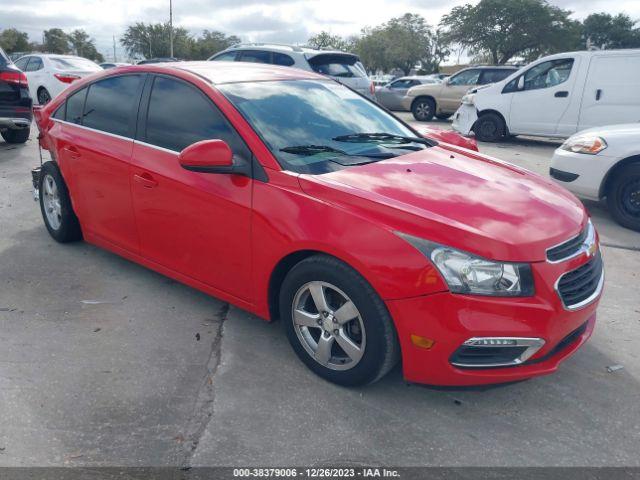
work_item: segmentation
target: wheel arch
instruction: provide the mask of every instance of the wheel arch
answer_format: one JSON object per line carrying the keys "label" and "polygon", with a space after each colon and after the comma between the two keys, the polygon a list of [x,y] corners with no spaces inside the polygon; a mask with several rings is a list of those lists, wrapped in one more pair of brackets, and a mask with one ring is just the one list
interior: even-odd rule
{"label": "wheel arch", "polygon": [[604,177],[602,181],[599,189],[598,196],[601,199],[607,196],[608,191],[611,187],[611,183],[616,176],[618,172],[624,168],[628,165],[636,163],[640,163],[640,154],[638,155],[633,155],[625,158],[619,161],[611,167]]}
{"label": "wheel arch", "polygon": [[509,136],[509,127],[505,117],[500,111],[493,109],[485,109],[483,110],[479,110],[477,113],[477,120],[476,120],[471,128],[473,131],[473,129],[480,118],[484,115],[492,113],[495,114],[501,118],[504,124],[505,128],[505,135]]}

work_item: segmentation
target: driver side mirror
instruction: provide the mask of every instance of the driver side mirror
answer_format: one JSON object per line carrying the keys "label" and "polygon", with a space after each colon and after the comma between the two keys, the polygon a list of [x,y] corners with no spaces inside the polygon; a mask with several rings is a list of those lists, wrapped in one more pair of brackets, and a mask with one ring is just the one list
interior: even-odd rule
{"label": "driver side mirror", "polygon": [[520,90],[524,90],[525,84],[524,79],[524,75],[523,75],[519,77],[517,84],[517,90],[522,91]]}
{"label": "driver side mirror", "polygon": [[181,151],[178,157],[178,161],[183,168],[190,171],[206,173],[238,173],[233,171],[233,154],[231,149],[225,141],[217,139],[212,140],[205,140],[192,144]]}

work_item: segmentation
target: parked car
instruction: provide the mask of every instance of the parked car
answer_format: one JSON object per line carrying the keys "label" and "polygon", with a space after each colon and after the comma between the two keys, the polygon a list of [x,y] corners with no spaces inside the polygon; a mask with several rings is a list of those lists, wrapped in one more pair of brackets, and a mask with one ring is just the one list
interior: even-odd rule
{"label": "parked car", "polygon": [[27,76],[17,68],[0,47],[0,134],[7,143],[25,143],[29,137],[32,118],[32,101],[29,93]]}
{"label": "parked car", "polygon": [[387,74],[385,75],[376,75],[370,76],[370,79],[373,83],[375,88],[376,87],[383,86],[389,83],[398,77],[394,75]]}
{"label": "parked car", "polygon": [[465,385],[510,382],[552,372],[592,335],[604,276],[597,235],[582,204],[567,190],[514,165],[426,138],[373,102],[323,76],[297,69],[241,63],[196,62],[125,67],[80,80],[36,114],[42,145],[54,158],[34,172],[45,226],[55,241],[68,242],[81,238],[268,319],[279,318],[294,351],[315,374],[341,385],[366,384],[381,378],[402,357],[403,374],[408,381],[448,385]]}
{"label": "parked car", "polygon": [[374,100],[375,88],[373,83],[368,77],[365,68],[357,55],[339,51],[321,50],[289,45],[254,43],[236,45],[210,57],[208,61],[235,61],[270,64],[293,67],[326,75]]}
{"label": "parked car", "polygon": [[98,65],[105,70],[107,69],[130,65],[132,64],[120,62],[105,62]]}
{"label": "parked car", "polygon": [[404,109],[412,111],[414,118],[419,121],[429,121],[434,117],[444,119],[450,117],[460,106],[462,98],[470,88],[479,85],[484,85],[499,81],[513,73],[518,68],[508,66],[496,67],[481,66],[468,68],[461,70],[452,76],[445,79],[442,83],[416,86],[410,89],[402,101]]}
{"label": "parked car", "polygon": [[402,99],[410,88],[420,85],[427,84],[437,84],[442,82],[439,79],[422,76],[407,76],[392,81],[383,86],[375,87],[375,93],[376,101],[389,110],[406,110],[402,103]]}
{"label": "parked car", "polygon": [[37,101],[39,105],[44,105],[61,92],[73,82],[88,75],[102,70],[96,63],[85,58],[68,55],[40,54],[31,54],[16,60],[15,65],[27,75],[31,97]]}
{"label": "parked car", "polygon": [[155,57],[157,58],[144,59],[137,62],[137,65],[141,65],[159,63],[166,63],[179,62],[180,60],[176,58],[172,57]]}
{"label": "parked car", "polygon": [[527,135],[565,138],[577,132],[591,127],[640,121],[640,90],[637,85],[640,72],[640,49],[571,52],[551,55],[535,61],[498,83],[469,93],[455,116],[453,126],[457,131],[465,135],[474,133],[480,141],[497,141],[509,135]]}
{"label": "parked car", "polygon": [[597,201],[606,197],[608,208],[614,219],[620,224],[633,230],[640,231],[640,124],[634,123],[593,128],[582,131],[566,140],[555,152],[552,161],[550,176],[578,196]]}

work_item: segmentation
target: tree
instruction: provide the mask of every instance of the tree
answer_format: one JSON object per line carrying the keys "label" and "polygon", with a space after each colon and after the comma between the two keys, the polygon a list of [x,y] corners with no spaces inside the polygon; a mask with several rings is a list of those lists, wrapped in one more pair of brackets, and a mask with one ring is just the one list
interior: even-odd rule
{"label": "tree", "polygon": [[421,65],[425,71],[435,71],[440,63],[449,53],[440,31],[433,32],[422,16],[415,14],[408,13],[400,17],[393,18],[386,23],[374,28],[367,28],[362,31],[362,35],[355,43],[354,48],[367,67],[372,70],[390,71],[398,68],[407,73],[417,65]]}
{"label": "tree", "polygon": [[[142,22],[138,22],[128,27],[120,42],[125,48],[129,55],[133,57],[140,56],[145,58],[166,57],[170,56],[170,43],[169,39],[170,31],[169,23],[146,24]],[[175,28],[173,28],[174,50],[174,57],[190,59],[195,42],[195,40],[188,34],[187,30],[181,27]]]}
{"label": "tree", "polygon": [[194,48],[189,58],[196,60],[205,60],[216,53],[226,49],[233,45],[240,43],[240,38],[234,35],[228,36],[221,32],[216,31],[204,30],[201,36],[195,40]]}
{"label": "tree", "polygon": [[309,47],[317,49],[331,49],[345,51],[349,51],[349,41],[338,35],[333,35],[326,31],[321,31],[321,32],[309,38],[307,44]]}
{"label": "tree", "polygon": [[589,15],[583,22],[582,37],[585,47],[592,45],[599,48],[615,49],[620,48],[636,48],[640,47],[640,28],[635,28],[636,21],[632,20],[628,15],[621,13],[615,16],[603,12]]}
{"label": "tree", "polygon": [[90,59],[99,62],[103,62],[104,58],[97,50],[95,46],[95,42],[84,30],[78,29],[68,34],[69,41],[76,55]]}
{"label": "tree", "polygon": [[69,40],[67,35],[59,28],[52,28],[44,31],[44,42],[43,47],[48,53],[65,54],[69,53]]}
{"label": "tree", "polygon": [[559,51],[564,51],[576,48],[579,42],[579,23],[568,18],[571,12],[548,4],[545,0],[482,0],[476,5],[469,4],[453,8],[450,13],[442,18],[441,25],[446,31],[445,36],[448,41],[465,47],[473,54],[489,53],[494,64],[503,64],[516,56],[532,57]]}
{"label": "tree", "polygon": [[31,50],[31,46],[29,42],[28,35],[26,32],[22,32],[14,28],[4,29],[0,35],[0,46],[6,53],[25,52]]}

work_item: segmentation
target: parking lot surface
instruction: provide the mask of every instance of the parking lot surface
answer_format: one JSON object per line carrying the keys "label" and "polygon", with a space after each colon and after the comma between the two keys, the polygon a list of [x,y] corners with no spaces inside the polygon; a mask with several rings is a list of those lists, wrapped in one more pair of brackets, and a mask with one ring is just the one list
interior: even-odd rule
{"label": "parking lot surface", "polygon": [[[48,237],[31,191],[29,169],[39,161],[34,135],[23,147],[0,143],[0,466],[96,466],[325,465],[542,466],[547,465],[640,466],[640,286],[640,234],[618,227],[599,203],[586,203],[602,238],[607,282],[594,337],[553,375],[511,385],[484,389],[448,390],[405,384],[399,366],[380,382],[364,388],[341,388],[318,379],[298,361],[288,344],[279,323],[271,324],[112,254],[84,243],[60,245]],[[500,144],[479,146],[481,151],[546,175],[556,141],[516,139]],[[621,365],[625,368],[609,373],[607,366]],[[448,128],[446,121],[433,123]]]}

